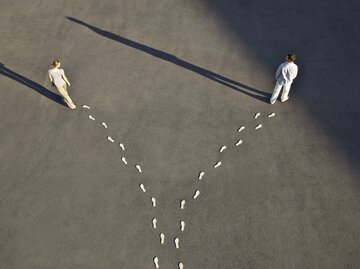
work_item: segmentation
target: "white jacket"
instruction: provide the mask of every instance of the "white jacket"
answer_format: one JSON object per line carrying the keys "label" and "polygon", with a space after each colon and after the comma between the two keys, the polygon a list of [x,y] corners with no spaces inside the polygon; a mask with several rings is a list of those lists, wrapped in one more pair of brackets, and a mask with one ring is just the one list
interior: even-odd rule
{"label": "white jacket", "polygon": [[292,62],[288,62],[286,61],[279,66],[276,72],[275,78],[278,84],[283,85],[290,83],[291,84],[296,77],[298,73],[298,68],[296,64]]}

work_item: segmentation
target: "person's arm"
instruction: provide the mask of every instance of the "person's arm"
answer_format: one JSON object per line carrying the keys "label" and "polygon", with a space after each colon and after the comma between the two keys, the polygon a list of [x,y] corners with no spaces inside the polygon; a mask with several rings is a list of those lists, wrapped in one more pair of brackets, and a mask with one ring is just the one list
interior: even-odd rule
{"label": "person's arm", "polygon": [[297,65],[294,71],[293,78],[294,80],[297,76],[298,72],[298,68]]}
{"label": "person's arm", "polygon": [[51,75],[49,74],[51,73],[48,73],[49,79],[51,83],[53,83],[53,79]]}
{"label": "person's arm", "polygon": [[64,71],[62,71],[62,77],[66,83],[70,86],[70,83],[65,75]]}
{"label": "person's arm", "polygon": [[275,79],[276,81],[279,77],[282,69],[282,65],[281,63],[277,70],[275,75]]}

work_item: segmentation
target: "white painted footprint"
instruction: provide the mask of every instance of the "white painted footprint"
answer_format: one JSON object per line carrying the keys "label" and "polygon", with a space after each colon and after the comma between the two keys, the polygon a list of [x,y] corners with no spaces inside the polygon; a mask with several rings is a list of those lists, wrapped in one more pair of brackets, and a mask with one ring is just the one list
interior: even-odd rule
{"label": "white painted footprint", "polygon": [[120,159],[126,164],[128,164],[126,159],[127,158],[123,157]]}
{"label": "white painted footprint", "polygon": [[162,233],[160,233],[159,237],[160,235],[160,243],[163,244],[165,243],[165,235]]}
{"label": "white painted footprint", "polygon": [[177,249],[179,249],[179,238],[176,237],[174,240],[176,250]]}
{"label": "white painted footprint", "polygon": [[196,190],[193,196],[193,199],[195,199],[200,195],[200,191],[198,190]]}
{"label": "white painted footprint", "polygon": [[180,209],[184,209],[184,208],[186,201],[185,200],[181,200],[180,205]]}
{"label": "white painted footprint", "polygon": [[155,256],[153,259],[153,260],[155,267],[155,268],[159,268],[159,261],[158,257]]}
{"label": "white painted footprint", "polygon": [[238,132],[242,132],[245,128],[245,126],[241,126],[238,130]]}
{"label": "white painted footprint", "polygon": [[151,197],[151,199],[153,207],[156,207],[156,199],[153,197]]}
{"label": "white painted footprint", "polygon": [[201,171],[198,178],[200,181],[202,179],[205,173],[204,171]]}
{"label": "white painted footprint", "polygon": [[155,218],[152,219],[153,228],[156,229],[157,227],[157,219]]}
{"label": "white painted footprint", "polygon": [[266,117],[270,118],[275,116],[276,114],[277,113],[272,113],[270,114]]}
{"label": "white painted footprint", "polygon": [[222,152],[225,150],[226,150],[227,146],[223,145],[220,149],[219,151]]}
{"label": "white painted footprint", "polygon": [[255,130],[262,128],[262,124],[258,124],[255,128]]}
{"label": "white painted footprint", "polygon": [[260,118],[261,113],[259,112],[255,114],[254,118],[257,119],[259,116]]}
{"label": "white painted footprint", "polygon": [[86,105],[81,106],[86,109],[90,109],[90,107]]}
{"label": "white painted footprint", "polygon": [[180,222],[180,230],[183,231],[185,230],[185,223],[182,219]]}
{"label": "white painted footprint", "polygon": [[183,263],[179,262],[178,267],[180,269],[184,269],[184,267]]}
{"label": "white painted footprint", "polygon": [[240,139],[235,145],[238,146],[242,144],[243,142],[244,141]]}
{"label": "white painted footprint", "polygon": [[95,118],[91,115],[87,116],[90,118],[88,119],[95,120]]}
{"label": "white painted footprint", "polygon": [[217,168],[223,164],[221,163],[223,162],[219,161],[214,165],[214,168]]}
{"label": "white painted footprint", "polygon": [[104,122],[101,123],[104,128],[107,129],[108,127],[106,123]]}
{"label": "white painted footprint", "polygon": [[108,136],[107,138],[110,142],[114,143],[114,141],[111,136]]}
{"label": "white painted footprint", "polygon": [[124,145],[121,143],[119,143],[119,147],[124,151],[125,149]]}
{"label": "white painted footprint", "polygon": [[140,173],[142,173],[142,169],[141,169],[140,165],[136,164],[138,165],[135,166],[139,172]]}
{"label": "white painted footprint", "polygon": [[139,186],[143,192],[147,192],[146,191],[144,184],[141,183]]}

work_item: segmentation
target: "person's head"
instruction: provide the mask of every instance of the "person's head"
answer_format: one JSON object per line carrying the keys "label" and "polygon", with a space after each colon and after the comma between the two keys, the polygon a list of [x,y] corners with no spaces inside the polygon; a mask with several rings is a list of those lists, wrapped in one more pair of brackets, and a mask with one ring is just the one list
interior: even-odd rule
{"label": "person's head", "polygon": [[286,59],[286,61],[290,62],[294,62],[296,58],[296,55],[292,53],[288,53],[290,54],[287,54]]}
{"label": "person's head", "polygon": [[60,67],[61,64],[59,60],[54,60],[51,65],[54,69],[55,68]]}

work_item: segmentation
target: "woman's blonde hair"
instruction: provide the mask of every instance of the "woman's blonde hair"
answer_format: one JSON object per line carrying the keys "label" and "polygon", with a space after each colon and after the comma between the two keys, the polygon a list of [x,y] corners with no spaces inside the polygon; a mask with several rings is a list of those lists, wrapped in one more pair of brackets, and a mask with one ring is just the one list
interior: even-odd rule
{"label": "woman's blonde hair", "polygon": [[60,61],[58,60],[54,60],[51,65],[51,66],[55,68],[56,67],[60,64]]}

